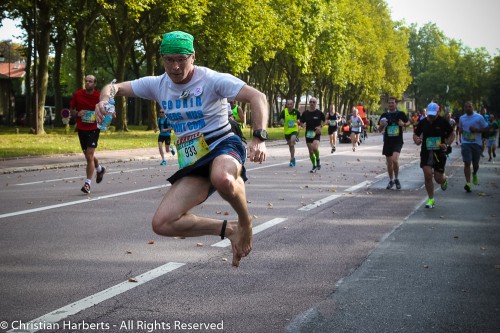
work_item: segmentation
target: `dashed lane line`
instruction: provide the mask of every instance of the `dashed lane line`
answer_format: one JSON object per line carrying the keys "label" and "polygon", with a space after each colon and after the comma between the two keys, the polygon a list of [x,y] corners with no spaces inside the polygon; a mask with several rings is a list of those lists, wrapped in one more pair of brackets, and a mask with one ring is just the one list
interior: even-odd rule
{"label": "dashed lane line", "polygon": [[[69,180],[74,179],[80,179],[83,177],[81,176],[76,176],[74,177],[69,177],[54,179],[45,180],[41,181],[29,182],[25,183],[13,184],[15,186],[23,186],[39,184],[54,182]],[[117,174],[134,172],[138,171],[142,171],[150,169],[151,168],[141,168],[137,169],[133,169],[120,171],[116,171],[106,172],[106,175]]]}
{"label": "dashed lane line", "polygon": [[49,323],[56,323],[68,317],[116,296],[157,278],[185,265],[185,263],[170,262],[166,264],[144,273],[135,277],[136,282],[125,281],[109,288],[78,301],[53,311],[47,314],[23,324],[23,329],[19,328],[9,330],[8,333],[33,333],[40,330]]}
{"label": "dashed lane line", "polygon": [[[253,235],[254,235],[265,230],[274,226],[287,220],[287,218],[275,218],[271,220],[261,224],[252,228],[252,231]],[[226,239],[220,241],[216,243],[211,245],[211,246],[215,247],[219,247],[221,248],[226,247],[230,245],[230,241],[226,237]]]}
{"label": "dashed lane line", "polygon": [[145,188],[128,191],[101,196],[68,202],[31,209],[13,212],[4,214],[0,214],[0,219],[6,218],[14,216],[27,214],[34,213],[47,210],[59,208],[67,206],[75,205],[103,199],[121,196],[136,193],[152,190],[158,189],[170,186],[170,184],[161,185]]}

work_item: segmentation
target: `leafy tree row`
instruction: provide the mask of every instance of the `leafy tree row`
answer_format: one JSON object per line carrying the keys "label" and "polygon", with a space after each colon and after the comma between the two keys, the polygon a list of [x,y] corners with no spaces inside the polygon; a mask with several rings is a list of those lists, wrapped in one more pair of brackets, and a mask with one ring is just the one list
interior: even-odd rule
{"label": "leafy tree row", "polygon": [[410,37],[409,48],[411,57],[410,64],[413,81],[408,88],[408,95],[415,97],[418,107],[424,107],[432,100],[459,112],[461,111],[464,103],[470,100],[479,108],[483,106],[498,111],[500,106],[498,98],[500,90],[498,84],[500,80],[498,64],[500,60],[498,56],[492,58],[484,48],[472,49],[455,40],[447,38],[437,27],[434,23],[429,23],[419,29],[414,25],[410,25]]}
{"label": "leafy tree row", "polygon": [[[434,25],[428,25],[419,31],[415,26],[408,27],[392,20],[385,0],[230,0],[194,0],[187,2],[144,0],[35,0],[31,1],[7,0],[0,8],[3,15],[20,20],[24,30],[27,61],[27,98],[33,125],[39,134],[43,133],[43,108],[47,93],[55,96],[57,110],[62,109],[62,97],[83,86],[85,74],[94,74],[102,86],[114,78],[120,81],[133,79],[146,75],[157,75],[164,73],[159,60],[158,49],[163,33],[174,30],[183,30],[195,35],[196,63],[236,75],[267,94],[270,104],[270,121],[280,109],[282,99],[293,99],[299,102],[301,96],[309,94],[317,96],[324,111],[332,104],[343,113],[362,99],[369,110],[378,110],[381,97],[391,95],[401,97],[406,90],[422,105],[429,99],[438,97],[448,103],[458,103],[470,95],[475,101],[485,98],[485,82],[481,77],[490,73],[491,62],[484,50],[469,50],[457,42],[448,40]],[[117,129],[126,131],[130,115],[132,123],[141,123],[145,114],[149,128],[153,127],[156,111],[155,103],[128,102],[123,98],[117,98]],[[28,82],[37,82],[35,87]],[[474,79],[470,77],[472,67]]]}

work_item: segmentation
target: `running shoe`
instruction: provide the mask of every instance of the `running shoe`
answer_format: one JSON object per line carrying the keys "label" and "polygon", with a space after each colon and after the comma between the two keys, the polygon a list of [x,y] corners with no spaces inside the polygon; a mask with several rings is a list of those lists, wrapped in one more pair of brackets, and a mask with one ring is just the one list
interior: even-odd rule
{"label": "running shoe", "polygon": [[430,197],[427,201],[426,206],[425,204],[425,208],[434,208],[435,204],[435,202],[433,198],[431,200]]}
{"label": "running shoe", "polygon": [[471,192],[471,187],[469,183],[468,183],[464,186],[464,190],[469,193]]}
{"label": "running shoe", "polygon": [[310,173],[315,173],[317,171],[317,167],[316,166],[312,166],[314,167],[310,170]]}
{"label": "running shoe", "polygon": [[167,164],[165,160],[164,160],[159,164],[162,165],[166,165]]}
{"label": "running shoe", "polygon": [[474,185],[478,185],[478,179],[477,174],[473,174],[473,183]]}
{"label": "running shoe", "polygon": [[390,188],[391,190],[394,185],[395,184],[394,181],[390,180],[386,188],[387,189],[389,190]]}
{"label": "running shoe", "polygon": [[90,184],[86,183],[85,183],[83,187],[81,189],[82,192],[86,194],[90,194]]}
{"label": "running shoe", "polygon": [[101,182],[106,171],[106,169],[103,165],[101,171],[102,172],[97,172],[96,175],[96,183],[100,183]]}
{"label": "running shoe", "polygon": [[319,163],[316,168],[318,171],[321,170],[321,166]]}
{"label": "running shoe", "polygon": [[331,149],[331,153],[334,153],[335,149],[333,146]]}
{"label": "running shoe", "polygon": [[447,185],[447,180],[445,179],[443,183],[440,184],[441,189],[444,191],[446,191],[448,184]]}
{"label": "running shoe", "polygon": [[496,152],[493,152],[493,157],[496,158]]}
{"label": "running shoe", "polygon": [[492,161],[492,157],[489,157],[488,162],[491,162]]}
{"label": "running shoe", "polygon": [[171,153],[174,157],[176,153],[174,146],[170,146]]}
{"label": "running shoe", "polygon": [[398,190],[401,189],[401,185],[399,179],[395,179],[394,182],[396,186],[396,187]]}

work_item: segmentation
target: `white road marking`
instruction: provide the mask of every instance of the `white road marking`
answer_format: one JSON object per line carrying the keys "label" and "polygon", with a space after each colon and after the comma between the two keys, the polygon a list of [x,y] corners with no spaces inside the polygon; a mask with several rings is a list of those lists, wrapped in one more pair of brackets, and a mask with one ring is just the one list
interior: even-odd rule
{"label": "white road marking", "polygon": [[[52,179],[41,181],[32,182],[24,183],[14,184],[12,185],[19,186],[23,186],[37,184],[62,181],[73,179],[81,179],[84,177],[82,176],[78,176],[76,177],[68,177],[56,179]],[[120,171],[106,172],[106,175],[117,174],[122,173],[126,173],[138,171],[148,170],[150,168],[141,168],[139,169],[133,169]]]}
{"label": "white road marking", "polygon": [[309,211],[322,205],[333,200],[338,199],[336,198],[343,196],[340,194],[334,194],[308,205],[305,206],[298,209],[300,211]]}
{"label": "white road marking", "polygon": [[[253,235],[254,235],[267,229],[274,226],[287,220],[287,218],[275,218],[271,220],[261,224],[253,228]],[[226,239],[220,241],[216,243],[211,245],[211,246],[216,247],[226,247],[230,245],[230,241],[226,237]]]}
{"label": "white road marking", "polygon": [[354,192],[363,187],[370,185],[373,182],[369,181],[365,181],[363,182],[358,184],[344,190],[346,192]]}
{"label": "white road marking", "polygon": [[145,188],[122,192],[101,196],[74,201],[53,205],[47,206],[26,210],[3,214],[0,215],[0,219],[14,216],[28,214],[57,208],[85,203],[98,200],[126,195],[141,192],[158,189],[170,186],[170,184],[161,185]]}
{"label": "white road marking", "polygon": [[36,327],[33,329],[13,329],[7,332],[9,333],[20,332],[27,332],[31,333],[36,332],[41,329],[36,328],[44,325],[33,325],[36,323],[56,323],[68,317],[86,309],[134,288],[161,276],[185,265],[184,263],[171,262],[144,273],[138,276],[134,277],[138,282],[132,282],[126,281],[78,301],[58,309],[24,324],[29,326]]}

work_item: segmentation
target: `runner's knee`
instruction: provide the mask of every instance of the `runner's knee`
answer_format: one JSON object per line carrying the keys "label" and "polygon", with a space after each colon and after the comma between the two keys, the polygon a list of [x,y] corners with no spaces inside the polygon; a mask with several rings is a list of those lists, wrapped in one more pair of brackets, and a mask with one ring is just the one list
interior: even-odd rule
{"label": "runner's knee", "polygon": [[152,228],[155,233],[160,235],[167,236],[175,236],[175,229],[173,225],[174,219],[170,216],[162,214],[157,211],[153,217],[152,222]]}

